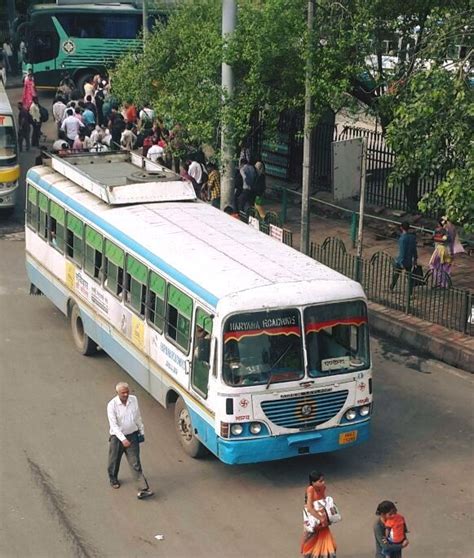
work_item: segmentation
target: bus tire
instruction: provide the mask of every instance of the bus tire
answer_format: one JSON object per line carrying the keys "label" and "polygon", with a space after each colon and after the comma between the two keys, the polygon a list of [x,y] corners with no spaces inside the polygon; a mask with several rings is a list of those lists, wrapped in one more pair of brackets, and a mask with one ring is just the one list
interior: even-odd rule
{"label": "bus tire", "polygon": [[85,332],[83,323],[79,308],[76,304],[73,304],[70,315],[71,329],[74,343],[77,350],[84,356],[89,356],[96,353],[97,349],[97,345]]}
{"label": "bus tire", "polygon": [[186,454],[193,458],[203,457],[206,453],[206,449],[202,443],[197,438],[194,433],[194,429],[191,420],[191,416],[187,407],[183,399],[180,396],[176,402],[174,412],[176,433],[177,433],[180,443]]}

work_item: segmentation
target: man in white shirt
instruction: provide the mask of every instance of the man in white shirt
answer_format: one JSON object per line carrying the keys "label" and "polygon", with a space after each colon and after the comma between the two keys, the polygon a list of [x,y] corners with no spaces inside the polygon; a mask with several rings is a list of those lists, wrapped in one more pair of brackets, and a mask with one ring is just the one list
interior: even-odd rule
{"label": "man in white shirt", "polygon": [[74,115],[74,109],[70,108],[66,108],[66,117],[63,121],[61,128],[66,134],[68,142],[71,148],[74,141],[78,134],[81,127],[81,123]]}
{"label": "man in white shirt", "polygon": [[107,404],[107,414],[110,427],[108,473],[111,486],[117,490],[120,486],[118,475],[122,455],[125,453],[138,489],[137,498],[142,499],[153,495],[143,474],[140,458],[139,443],[144,440],[144,427],[136,397],[129,394],[129,387],[127,383],[121,382],[116,385],[117,396]]}
{"label": "man in white shirt", "polygon": [[[156,163],[157,162],[162,163],[162,157],[163,159],[164,153],[164,149],[159,145],[158,144],[159,140],[155,139],[153,144],[149,149],[147,153],[147,158]],[[158,159],[161,159],[161,161],[158,161]]]}
{"label": "man in white shirt", "polygon": [[65,117],[66,105],[64,102],[62,97],[56,97],[55,101],[52,107],[52,112],[54,120],[57,126],[58,131],[59,133],[64,117]]}

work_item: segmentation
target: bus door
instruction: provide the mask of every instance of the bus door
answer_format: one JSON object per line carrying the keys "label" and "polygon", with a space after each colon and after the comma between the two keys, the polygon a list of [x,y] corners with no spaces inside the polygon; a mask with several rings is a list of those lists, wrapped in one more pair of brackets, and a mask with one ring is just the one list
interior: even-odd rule
{"label": "bus door", "polygon": [[193,338],[194,342],[192,355],[191,372],[191,389],[205,399],[207,398],[208,390],[211,356],[212,317],[207,313],[198,307],[196,313],[195,326]]}

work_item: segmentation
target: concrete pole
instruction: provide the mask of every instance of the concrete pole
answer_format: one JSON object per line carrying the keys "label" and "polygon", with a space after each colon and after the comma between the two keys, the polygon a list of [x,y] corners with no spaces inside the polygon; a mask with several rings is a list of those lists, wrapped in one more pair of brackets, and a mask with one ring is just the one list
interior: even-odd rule
{"label": "concrete pole", "polygon": [[[235,170],[234,155],[234,148],[228,124],[223,118],[221,133],[221,161],[222,165],[221,188],[221,210],[230,205],[233,206],[234,188],[234,174]],[[237,11],[236,0],[222,0],[222,35],[224,42],[235,31],[236,25]],[[232,66],[222,62],[222,88],[224,93],[223,98],[223,104],[226,98],[232,98],[234,89],[234,80]]]}
{"label": "concrete pole", "polygon": [[[300,245],[300,251],[305,254],[309,254],[310,250],[310,194],[311,172],[311,110],[312,106],[311,89],[311,79],[312,67],[311,56],[308,52],[306,63],[305,98],[304,133],[303,159],[302,195],[301,218]],[[309,48],[311,48],[311,43],[314,15],[314,4],[313,0],[308,0],[308,6],[307,21]]]}
{"label": "concrete pole", "polygon": [[148,38],[149,34],[148,25],[148,0],[142,0],[142,21],[143,33],[143,37],[144,43]]}
{"label": "concrete pole", "polygon": [[365,203],[366,181],[366,139],[362,137],[361,162],[361,173],[360,196],[359,219],[358,231],[357,244],[357,251],[356,253],[358,258],[362,257],[363,245],[363,227],[364,219]]}

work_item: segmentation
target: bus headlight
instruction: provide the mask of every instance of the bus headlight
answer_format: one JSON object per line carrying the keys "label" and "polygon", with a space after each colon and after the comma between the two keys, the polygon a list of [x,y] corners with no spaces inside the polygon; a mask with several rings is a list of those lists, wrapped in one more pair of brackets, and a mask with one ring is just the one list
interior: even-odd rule
{"label": "bus headlight", "polygon": [[354,420],[357,416],[357,413],[355,409],[349,409],[345,414],[345,418],[350,421]]}
{"label": "bus headlight", "polygon": [[231,427],[231,433],[236,436],[238,436],[242,434],[243,430],[243,426],[240,424],[233,424]]}
{"label": "bus headlight", "polygon": [[365,417],[369,415],[370,413],[370,406],[366,405],[359,408],[359,414],[361,417]]}
{"label": "bus headlight", "polygon": [[259,423],[251,423],[249,429],[252,434],[257,435],[262,431],[262,425]]}

